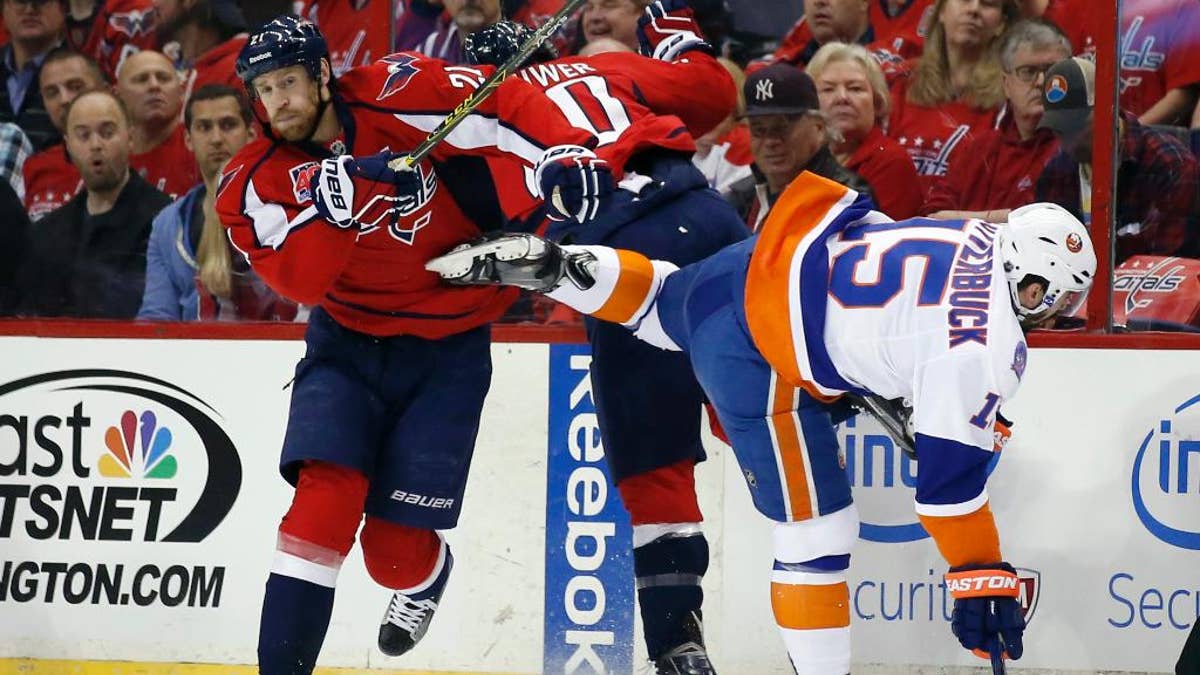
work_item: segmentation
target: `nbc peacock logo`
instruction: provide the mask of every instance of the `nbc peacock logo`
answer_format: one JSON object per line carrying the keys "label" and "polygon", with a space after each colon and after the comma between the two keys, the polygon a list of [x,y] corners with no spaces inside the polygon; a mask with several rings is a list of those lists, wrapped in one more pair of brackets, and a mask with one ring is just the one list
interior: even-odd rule
{"label": "nbc peacock logo", "polygon": [[108,426],[104,438],[106,451],[99,457],[97,467],[102,476],[113,478],[124,478],[139,477],[151,479],[172,479],[178,471],[178,462],[171,451],[173,436],[170,428],[159,424],[157,415],[152,410],[144,410],[139,416],[132,410],[125,410],[121,416],[118,425]]}
{"label": "nbc peacock logo", "polygon": [[0,541],[11,538],[182,543],[201,543],[220,526],[235,504],[242,484],[241,460],[220,413],[207,402],[173,382],[137,372],[107,369],[81,369],[39,373],[0,384],[0,510]]}

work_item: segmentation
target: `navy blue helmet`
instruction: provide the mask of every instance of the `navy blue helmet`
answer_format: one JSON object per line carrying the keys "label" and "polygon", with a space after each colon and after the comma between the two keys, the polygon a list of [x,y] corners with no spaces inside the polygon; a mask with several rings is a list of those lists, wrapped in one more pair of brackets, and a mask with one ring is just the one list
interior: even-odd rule
{"label": "navy blue helmet", "polygon": [[290,15],[282,15],[252,31],[236,62],[236,74],[253,95],[252,81],[262,74],[294,65],[304,65],[314,80],[320,81],[321,61],[330,59],[327,43],[324,37],[312,22]]}
{"label": "navy blue helmet", "polygon": [[[521,46],[534,31],[525,25],[507,20],[503,20],[480,29],[467,37],[462,45],[468,62],[474,65],[488,65],[499,66],[506,62],[518,52]],[[547,43],[543,43],[520,67],[556,59],[558,55],[554,47]]]}

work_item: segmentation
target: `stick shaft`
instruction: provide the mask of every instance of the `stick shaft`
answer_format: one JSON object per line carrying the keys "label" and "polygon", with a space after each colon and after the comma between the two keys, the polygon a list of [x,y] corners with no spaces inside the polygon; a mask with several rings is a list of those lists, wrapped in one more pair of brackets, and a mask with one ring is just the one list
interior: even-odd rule
{"label": "stick shaft", "polygon": [[394,170],[409,169],[424,158],[462,122],[476,108],[493,93],[506,78],[522,66],[525,60],[580,7],[588,0],[568,0],[560,10],[534,31],[515,54],[486,78],[474,92],[464,100],[407,156],[395,160],[388,166]]}

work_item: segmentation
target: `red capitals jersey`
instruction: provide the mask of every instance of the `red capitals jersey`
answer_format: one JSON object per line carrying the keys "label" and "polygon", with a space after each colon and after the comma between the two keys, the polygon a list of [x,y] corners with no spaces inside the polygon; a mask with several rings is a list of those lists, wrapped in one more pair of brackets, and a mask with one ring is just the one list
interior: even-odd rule
{"label": "red capitals jersey", "polygon": [[926,203],[924,213],[949,210],[981,211],[1019,207],[1036,201],[1036,183],[1046,164],[1058,149],[1059,144],[1054,134],[1046,129],[1038,130],[1029,140],[1022,140],[1012,116],[1005,116],[996,129],[978,130],[956,155],[947,172],[946,179],[932,189]]}
{"label": "red capitals jersey", "polygon": [[[1123,3],[1119,41],[1121,72],[1121,108],[1138,117],[1150,109],[1170,90],[1200,84],[1200,3],[1195,0],[1127,0]],[[1085,27],[1083,50],[1076,44],[1075,52],[1095,55],[1095,36],[1100,28],[1094,18]],[[1181,119],[1169,122],[1187,125],[1191,120]]]}
{"label": "red capitals jersey", "polygon": [[82,179],[76,167],[69,161],[63,144],[56,144],[34,154],[27,158],[23,166],[23,176],[25,188],[24,205],[31,219],[38,220],[50,212],[64,205],[82,189]]}
{"label": "red capitals jersey", "polygon": [[237,76],[235,66],[237,57],[248,38],[244,33],[214,47],[197,58],[186,76],[185,101],[195,91],[207,84],[224,84],[244,91],[243,84]]}
{"label": "red capitals jersey", "polygon": [[155,49],[159,46],[156,31],[156,13],[153,0],[105,0],[99,7],[90,23],[78,36],[74,30],[67,31],[68,41],[73,48],[96,59],[108,76],[113,80],[123,60],[132,54],[143,49]]}
{"label": "red capitals jersey", "polygon": [[150,185],[174,199],[178,198],[200,182],[198,167],[194,156],[185,145],[185,133],[183,125],[179,124],[171,135],[156,147],[145,153],[130,156],[130,166],[140,174]]}
{"label": "red capitals jersey", "polygon": [[890,15],[887,7],[889,0],[870,0],[869,11],[870,22],[875,32],[875,39],[890,46],[892,50],[908,58],[915,58],[922,52],[928,28],[931,24],[934,0],[904,0],[900,3],[901,7],[894,16]]}
{"label": "red capitals jersey", "polygon": [[876,125],[862,141],[857,149],[845,163],[846,168],[852,170],[870,185],[880,211],[897,221],[915,217],[919,214],[925,197],[919,190],[912,189],[912,185],[920,181],[913,164],[904,148],[895,140],[884,135]]}
{"label": "red capitals jersey", "polygon": [[[517,293],[496,287],[449,287],[423,268],[427,261],[506,222],[492,181],[488,160],[505,160],[518,164],[533,164],[551,144],[591,144],[595,139],[569,125],[542,93],[518,78],[509,78],[447,137],[418,168],[426,176],[436,175],[418,203],[394,224],[343,230],[317,217],[309,183],[322,157],[295,145],[262,138],[247,145],[229,161],[218,192],[217,210],[235,245],[246,253],[255,271],[279,294],[301,303],[322,305],[342,326],[377,336],[409,334],[429,339],[445,337],[491,321],[502,315]],[[344,131],[337,150],[360,157],[388,149],[399,152],[413,148],[480,84],[486,74],[475,68],[454,66],[410,52],[399,52],[364,68],[352,69],[337,80],[334,108]],[[624,160],[613,151],[605,155],[619,173]]]}
{"label": "red capitals jersey", "polygon": [[1096,0],[1049,0],[1042,17],[1058,26],[1066,35],[1071,44],[1073,55],[1094,55],[1096,48],[1092,27],[1096,23],[1094,19],[1095,13],[1086,10]]}
{"label": "red capitals jersey", "polygon": [[296,14],[309,20],[319,27],[328,44],[334,74],[340,74],[351,68],[367,65],[392,52],[388,30],[371,29],[374,27],[383,27],[392,25],[392,8],[389,0],[304,0],[297,3]]}
{"label": "red capitals jersey", "polygon": [[[530,66],[518,72],[517,76],[542,90],[574,126],[595,136],[601,148],[615,143],[631,154],[657,148],[691,154],[695,152],[694,138],[703,135],[725,120],[736,108],[737,90],[728,72],[710,55],[694,51],[670,63],[627,52],[602,53],[588,57],[573,56]],[[532,189],[524,191],[515,188],[504,191],[505,200],[520,212],[519,202],[532,203]]]}
{"label": "red capitals jersey", "polygon": [[946,170],[960,146],[977,130],[991,129],[998,113],[996,109],[982,109],[957,101],[933,107],[921,106],[906,100],[910,79],[902,79],[891,89],[892,107],[889,119],[888,135],[897,140],[913,160],[925,194],[946,175]]}

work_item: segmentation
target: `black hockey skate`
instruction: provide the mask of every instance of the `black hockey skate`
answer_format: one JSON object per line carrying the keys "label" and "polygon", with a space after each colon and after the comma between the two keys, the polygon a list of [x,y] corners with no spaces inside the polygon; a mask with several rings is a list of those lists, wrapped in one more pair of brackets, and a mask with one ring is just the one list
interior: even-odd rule
{"label": "black hockey skate", "polygon": [[531,234],[513,233],[490,233],[477,241],[459,246],[446,254],[430,260],[425,266],[427,270],[437,273],[448,282],[461,285],[508,285],[538,292],[549,292],[560,286],[565,279],[581,289],[591,288],[595,280],[586,265],[596,259],[589,253],[570,253],[558,245]]}
{"label": "black hockey skate", "polygon": [[654,664],[656,675],[715,675],[716,671],[712,666],[703,645],[693,642],[688,642],[676,647],[659,658]]}
{"label": "black hockey skate", "polygon": [[387,656],[400,656],[411,650],[425,635],[447,583],[453,564],[453,556],[447,546],[445,563],[441,572],[427,587],[411,594],[407,594],[397,591],[393,594],[381,623],[378,635],[378,647]]}
{"label": "black hockey skate", "polygon": [[675,647],[659,657],[654,663],[655,675],[717,675],[708,658],[703,639],[702,622],[698,613],[693,612],[685,620],[685,629],[691,639]]}

